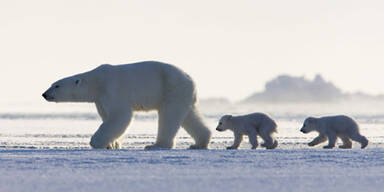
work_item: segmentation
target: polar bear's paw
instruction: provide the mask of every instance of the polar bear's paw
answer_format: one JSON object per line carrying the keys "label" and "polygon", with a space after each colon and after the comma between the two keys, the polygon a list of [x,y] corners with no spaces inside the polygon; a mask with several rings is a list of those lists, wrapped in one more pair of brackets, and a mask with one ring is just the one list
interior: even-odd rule
{"label": "polar bear's paw", "polygon": [[339,148],[342,149],[351,149],[352,147],[352,145],[340,145]]}
{"label": "polar bear's paw", "polygon": [[120,149],[120,143],[117,141],[113,141],[108,143],[108,141],[102,137],[99,136],[95,134],[96,135],[93,135],[91,139],[90,144],[93,149]]}
{"label": "polar bear's paw", "polygon": [[261,146],[266,148],[267,149],[275,149],[278,145],[278,141],[276,140],[274,140],[273,143],[262,143]]}
{"label": "polar bear's paw", "polygon": [[363,137],[363,141],[361,143],[361,149],[363,149],[367,146],[369,141],[363,136],[361,137]]}
{"label": "polar bear's paw", "polygon": [[111,142],[107,147],[107,149],[120,149],[121,147],[120,143],[117,141],[113,141],[115,142]]}
{"label": "polar bear's paw", "polygon": [[105,140],[101,138],[96,135],[92,136],[90,143],[90,144],[93,149],[106,149],[108,145],[108,143],[104,141]]}

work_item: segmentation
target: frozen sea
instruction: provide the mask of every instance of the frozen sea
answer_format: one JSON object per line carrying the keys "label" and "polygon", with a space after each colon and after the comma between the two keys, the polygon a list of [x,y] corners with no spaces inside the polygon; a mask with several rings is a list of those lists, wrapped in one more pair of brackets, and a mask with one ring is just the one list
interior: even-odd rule
{"label": "frozen sea", "polygon": [[[384,191],[384,105],[374,103],[361,105],[343,104],[320,104],[260,105],[246,106],[230,105],[200,106],[206,124],[211,128],[213,135],[210,145],[210,150],[187,150],[193,142],[184,130],[180,130],[175,141],[175,149],[171,150],[143,151],[144,146],[154,143],[157,129],[157,113],[136,113],[133,121],[121,140],[122,150],[91,150],[88,144],[91,136],[96,130],[101,122],[93,105],[83,104],[54,104],[42,102],[8,103],[0,103],[0,177],[0,191],[157,191],[322,191]],[[353,149],[346,150],[336,149],[328,150],[322,149],[323,144],[311,149],[306,144],[317,135],[299,133],[302,122],[307,115],[318,116],[334,114],[346,114],[353,117],[359,122],[362,134],[370,140],[368,147],[362,151],[358,143],[353,142]],[[224,150],[234,140],[231,132],[216,132],[214,129],[220,116],[227,113],[240,114],[260,111],[269,113],[278,123],[278,132],[276,136],[279,142],[278,148],[274,150],[266,150],[262,147],[252,151],[246,137],[238,150]]]}

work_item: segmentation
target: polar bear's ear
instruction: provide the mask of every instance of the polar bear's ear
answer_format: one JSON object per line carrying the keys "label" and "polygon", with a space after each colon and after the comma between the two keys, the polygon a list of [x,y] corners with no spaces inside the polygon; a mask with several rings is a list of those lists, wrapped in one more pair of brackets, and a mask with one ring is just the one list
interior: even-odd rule
{"label": "polar bear's ear", "polygon": [[80,78],[75,80],[75,84],[78,86],[81,84],[82,80]]}
{"label": "polar bear's ear", "polygon": [[232,118],[232,115],[228,115],[228,120]]}

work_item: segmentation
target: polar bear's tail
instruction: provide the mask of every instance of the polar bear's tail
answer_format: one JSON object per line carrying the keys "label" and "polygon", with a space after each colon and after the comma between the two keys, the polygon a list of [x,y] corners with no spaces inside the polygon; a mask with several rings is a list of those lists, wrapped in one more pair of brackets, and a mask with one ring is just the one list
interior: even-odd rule
{"label": "polar bear's tail", "polygon": [[204,124],[197,109],[193,106],[182,124],[182,126],[192,137],[195,141],[195,145],[190,146],[191,149],[207,149],[211,137],[211,133],[207,126]]}

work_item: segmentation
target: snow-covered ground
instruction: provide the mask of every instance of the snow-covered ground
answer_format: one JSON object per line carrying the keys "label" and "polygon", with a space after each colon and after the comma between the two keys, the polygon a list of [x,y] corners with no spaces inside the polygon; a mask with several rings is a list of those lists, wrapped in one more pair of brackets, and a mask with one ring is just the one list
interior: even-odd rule
{"label": "snow-covered ground", "polygon": [[[143,151],[144,146],[154,142],[156,134],[156,117],[154,113],[138,114],[122,139],[122,150],[90,150],[88,143],[91,136],[101,122],[92,106],[71,105],[64,107],[57,105],[46,106],[39,104],[34,106],[4,107],[0,109],[0,173],[0,191],[169,191],[318,191],[381,191],[384,187],[384,117],[383,112],[370,110],[356,110],[349,113],[357,119],[361,126],[361,133],[371,141],[367,149],[361,150],[358,143],[353,143],[353,150],[325,150],[320,147],[310,148],[306,145],[316,134],[303,134],[298,131],[307,113],[304,108],[295,112],[265,108],[256,111],[268,111],[279,124],[277,138],[280,144],[276,150],[266,150],[262,148],[252,151],[246,137],[239,150],[224,150],[234,140],[231,132],[215,132],[214,128],[220,115],[227,112],[246,113],[253,109],[227,108],[213,112],[203,108],[205,120],[214,133],[209,150],[186,150],[193,141],[182,129],[177,134],[175,150]],[[343,112],[343,108],[335,113]]]}
{"label": "snow-covered ground", "polygon": [[140,191],[263,191],[356,191],[381,191],[384,186],[384,150],[379,148],[363,150],[336,150],[304,149],[279,149],[271,151],[261,150],[239,150],[235,151],[217,150],[181,150],[159,151],[127,150],[110,151],[102,150],[4,150],[0,152],[0,171],[0,191]]}

